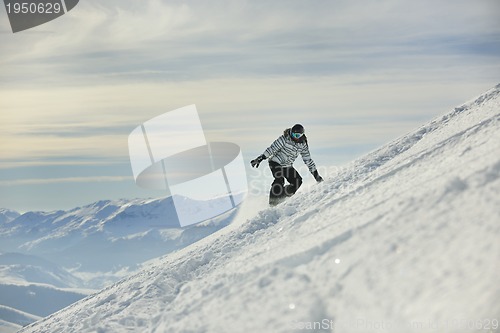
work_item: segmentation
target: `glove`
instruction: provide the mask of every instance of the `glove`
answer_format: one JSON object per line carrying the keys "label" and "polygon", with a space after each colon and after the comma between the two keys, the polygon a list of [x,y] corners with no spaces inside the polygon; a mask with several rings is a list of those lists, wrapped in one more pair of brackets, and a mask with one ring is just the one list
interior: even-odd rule
{"label": "glove", "polygon": [[261,155],[259,156],[255,159],[251,161],[251,163],[252,167],[257,168],[258,168],[261,162],[265,159],[267,158],[263,155]]}
{"label": "glove", "polygon": [[316,181],[319,183],[323,181],[323,179],[319,174],[317,170],[315,170],[312,174]]}

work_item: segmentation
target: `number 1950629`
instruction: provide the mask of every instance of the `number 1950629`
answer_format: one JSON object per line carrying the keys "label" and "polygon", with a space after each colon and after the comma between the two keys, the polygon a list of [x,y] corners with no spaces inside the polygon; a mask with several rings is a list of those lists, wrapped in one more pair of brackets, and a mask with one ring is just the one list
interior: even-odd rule
{"label": "number 1950629", "polygon": [[52,3],[48,2],[46,3],[40,2],[34,3],[36,2],[27,2],[19,3],[7,3],[6,7],[8,14],[41,14],[59,14],[63,9],[60,3]]}

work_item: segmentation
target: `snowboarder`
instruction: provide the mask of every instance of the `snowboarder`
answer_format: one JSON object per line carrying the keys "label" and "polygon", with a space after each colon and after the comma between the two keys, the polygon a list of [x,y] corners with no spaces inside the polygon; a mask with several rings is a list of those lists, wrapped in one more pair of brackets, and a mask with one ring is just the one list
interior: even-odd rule
{"label": "snowboarder", "polygon": [[[269,204],[273,206],[278,204],[287,197],[294,195],[302,183],[302,177],[292,165],[300,152],[303,160],[318,183],[323,181],[317,170],[314,162],[311,158],[305,133],[304,128],[301,124],[296,124],[291,128],[285,129],[283,135],[274,141],[269,148],[267,148],[263,154],[251,161],[252,167],[259,167],[260,163],[265,159],[270,158],[269,164],[274,180],[271,186],[269,198]],[[290,185],[284,185],[286,179]]]}

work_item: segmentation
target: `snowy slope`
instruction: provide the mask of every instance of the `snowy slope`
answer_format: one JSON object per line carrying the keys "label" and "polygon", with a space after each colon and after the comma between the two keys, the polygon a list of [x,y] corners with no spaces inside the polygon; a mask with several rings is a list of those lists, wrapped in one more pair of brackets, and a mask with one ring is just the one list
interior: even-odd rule
{"label": "snowy slope", "polygon": [[11,210],[0,208],[0,224],[7,223],[13,220],[18,217],[19,217],[20,214],[18,212]]}
{"label": "snowy slope", "polygon": [[[0,284],[5,283],[16,284],[24,284],[28,282],[51,285],[60,288],[77,288],[84,285],[83,281],[55,264],[36,256],[20,254],[21,253],[4,253],[0,255]],[[0,303],[1,304],[1,296]]]}
{"label": "snowy slope", "polygon": [[366,332],[477,332],[479,327],[493,329],[500,312],[498,276],[500,272],[500,85],[475,100],[464,105],[352,163],[337,174],[327,175],[325,183],[301,189],[295,197],[277,207],[264,209],[248,220],[242,219],[222,230],[184,249],[156,260],[144,271],[129,277],[26,328],[20,332],[276,332],[307,331]]}

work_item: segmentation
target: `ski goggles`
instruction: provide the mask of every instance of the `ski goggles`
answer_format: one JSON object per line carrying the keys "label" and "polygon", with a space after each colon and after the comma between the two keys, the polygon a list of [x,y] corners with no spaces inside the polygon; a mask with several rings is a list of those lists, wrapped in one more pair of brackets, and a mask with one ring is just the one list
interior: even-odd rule
{"label": "ski goggles", "polygon": [[292,138],[297,139],[301,138],[302,137],[304,133],[292,132],[291,134]]}

